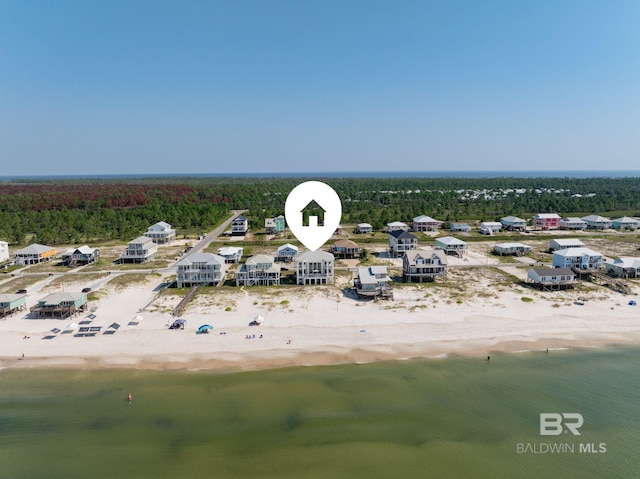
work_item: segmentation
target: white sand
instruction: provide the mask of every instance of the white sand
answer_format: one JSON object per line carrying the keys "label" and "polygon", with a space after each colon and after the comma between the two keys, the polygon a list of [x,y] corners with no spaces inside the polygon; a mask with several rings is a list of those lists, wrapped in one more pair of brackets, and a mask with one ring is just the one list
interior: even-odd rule
{"label": "white sand", "polygon": [[[56,366],[166,368],[250,369],[295,365],[309,365],[465,354],[484,357],[497,351],[545,350],[567,347],[590,347],[614,344],[640,344],[640,308],[627,305],[631,298],[591,285],[587,291],[549,292],[543,293],[517,286],[491,286],[486,277],[462,294],[456,294],[462,272],[450,286],[442,288],[409,285],[395,288],[395,301],[363,301],[344,295],[341,287],[350,285],[348,278],[341,278],[342,284],[328,287],[222,288],[197,296],[182,317],[188,321],[186,330],[168,330],[167,324],[175,319],[167,312],[180,301],[178,296],[166,295],[154,300],[161,278],[154,277],[146,284],[120,289],[105,284],[102,299],[91,304],[97,317],[89,326],[103,326],[96,337],[81,338],[59,333],[52,339],[43,339],[54,327],[63,330],[71,323],[80,323],[86,315],[64,320],[46,320],[28,319],[26,314],[15,315],[0,322],[0,367],[29,367]],[[29,305],[52,289],[47,280],[30,295]],[[205,322],[216,327],[210,334],[196,335],[195,330]],[[114,335],[102,335],[103,331],[114,322],[121,326]],[[247,326],[258,313],[266,319],[260,327]],[[590,296],[584,307],[573,303],[579,296]],[[127,324],[139,313],[145,319],[135,326]],[[534,302],[522,302],[522,296],[532,297]]]}

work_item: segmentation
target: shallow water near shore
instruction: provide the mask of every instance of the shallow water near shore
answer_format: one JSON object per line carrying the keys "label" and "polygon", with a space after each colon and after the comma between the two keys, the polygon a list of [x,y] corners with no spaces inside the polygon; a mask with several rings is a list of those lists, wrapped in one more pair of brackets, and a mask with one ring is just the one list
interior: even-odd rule
{"label": "shallow water near shore", "polygon": [[[0,371],[0,478],[182,478],[308,477],[313,478],[395,477],[496,478],[502,477],[609,478],[640,477],[640,427],[640,347],[493,355],[490,361],[474,358],[398,361],[356,365],[287,368],[276,370],[233,373],[115,370],[32,370],[10,369]],[[575,413],[585,417],[579,435],[540,436],[540,413]],[[542,453],[541,444],[554,445],[556,452]],[[128,393],[133,394],[133,404],[127,405]]]}

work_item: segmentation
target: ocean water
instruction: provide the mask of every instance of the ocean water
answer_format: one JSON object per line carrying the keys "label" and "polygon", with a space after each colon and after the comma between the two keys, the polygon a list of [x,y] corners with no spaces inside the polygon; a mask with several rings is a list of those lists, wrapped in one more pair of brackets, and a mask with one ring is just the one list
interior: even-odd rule
{"label": "ocean water", "polygon": [[[171,372],[125,370],[0,370],[0,478],[472,478],[640,478],[640,347],[581,351],[559,351],[494,355],[490,362],[474,357],[321,367],[304,367],[243,373]],[[556,436],[540,436],[540,413],[580,413],[584,419],[579,436],[567,433]],[[133,394],[133,404],[127,405],[126,394]],[[541,452],[550,443],[556,452]],[[528,452],[518,449],[529,444]]]}
{"label": "ocean water", "polygon": [[0,176],[0,181],[13,181],[23,179],[56,180],[63,179],[134,179],[157,178],[300,178],[501,178],[539,178],[543,177],[554,178],[591,178],[596,177],[609,178],[640,177],[640,170],[434,170],[432,171],[344,171],[334,172],[330,171],[318,172],[248,172],[226,173],[180,173],[108,174],[70,175],[16,176]]}

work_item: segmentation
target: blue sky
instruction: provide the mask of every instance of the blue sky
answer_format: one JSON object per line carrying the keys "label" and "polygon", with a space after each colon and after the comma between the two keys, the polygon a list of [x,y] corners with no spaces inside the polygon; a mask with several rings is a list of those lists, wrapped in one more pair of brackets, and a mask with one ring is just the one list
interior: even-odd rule
{"label": "blue sky", "polygon": [[354,1],[252,1],[76,1],[0,0],[0,176],[31,174],[97,174],[435,170],[640,169],[640,1],[560,1]]}

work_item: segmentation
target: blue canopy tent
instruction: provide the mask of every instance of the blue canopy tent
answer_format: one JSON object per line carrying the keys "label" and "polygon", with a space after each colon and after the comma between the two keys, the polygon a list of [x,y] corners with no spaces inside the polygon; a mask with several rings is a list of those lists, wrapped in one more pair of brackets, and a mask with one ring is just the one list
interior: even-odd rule
{"label": "blue canopy tent", "polygon": [[214,329],[214,327],[208,324],[203,324],[205,325],[202,325],[198,328],[197,333],[201,334],[204,333],[208,333],[209,331]]}

